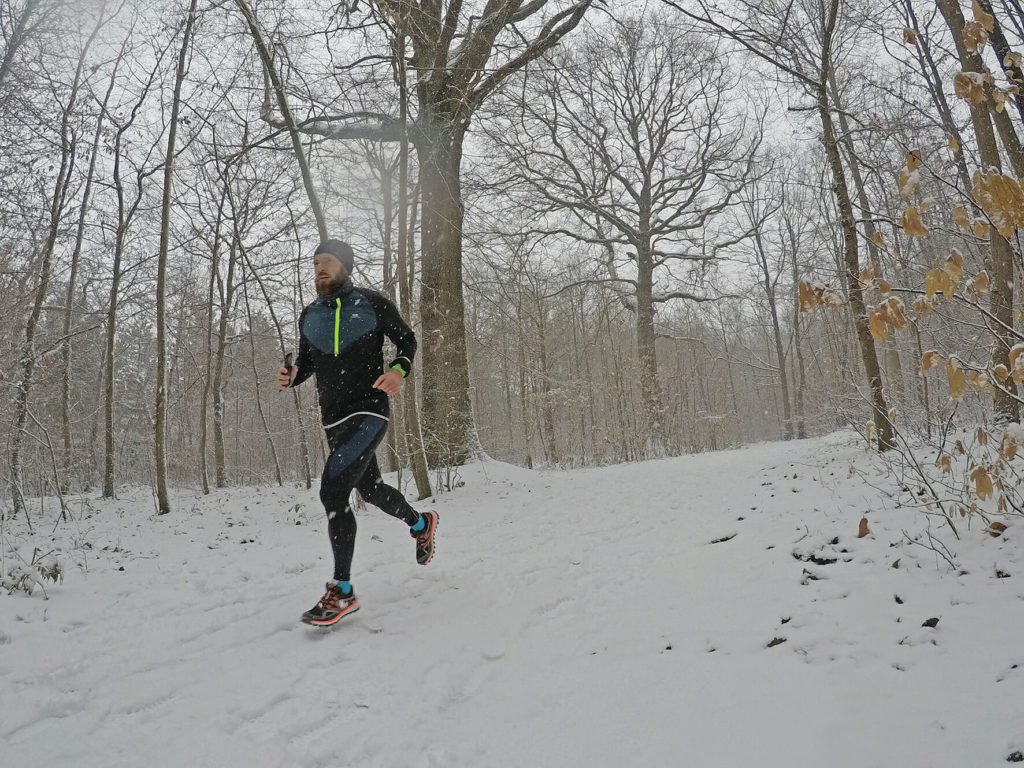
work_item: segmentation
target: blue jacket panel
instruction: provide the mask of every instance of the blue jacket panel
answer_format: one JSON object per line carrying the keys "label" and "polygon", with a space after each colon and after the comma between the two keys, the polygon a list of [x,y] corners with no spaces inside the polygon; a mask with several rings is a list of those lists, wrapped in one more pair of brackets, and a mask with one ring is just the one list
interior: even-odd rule
{"label": "blue jacket panel", "polygon": [[388,416],[388,396],[383,392],[372,387],[384,370],[383,345],[385,336],[397,346],[397,355],[388,367],[397,367],[405,376],[410,372],[416,349],[416,336],[389,299],[376,291],[355,287],[348,281],[329,295],[317,299],[305,308],[299,318],[300,343],[294,387],[315,373],[323,424],[331,424],[355,412],[366,411]]}

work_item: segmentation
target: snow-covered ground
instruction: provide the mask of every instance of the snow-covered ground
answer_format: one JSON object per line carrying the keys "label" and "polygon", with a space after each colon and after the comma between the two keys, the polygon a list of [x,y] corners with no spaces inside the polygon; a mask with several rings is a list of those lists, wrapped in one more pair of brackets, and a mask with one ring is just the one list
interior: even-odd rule
{"label": "snow-covered ground", "polygon": [[[174,514],[157,518],[145,491],[127,492],[117,502],[74,504],[78,519],[59,525],[53,541],[65,570],[64,583],[47,587],[49,597],[0,594],[0,767],[9,768],[380,766],[384,768],[546,766],[761,768],[980,767],[1005,765],[1024,749],[1024,559],[1015,521],[1001,538],[991,538],[975,525],[958,543],[944,531],[959,568],[903,537],[924,530],[924,517],[896,506],[871,486],[887,482],[852,437],[833,437],[590,470],[536,473],[489,461],[463,470],[466,486],[420,506],[441,512],[437,556],[427,568],[415,565],[412,541],[402,524],[371,508],[361,512],[353,581],[363,609],[330,630],[313,629],[296,621],[319,597],[330,570],[324,522],[315,491],[271,488],[176,494]],[[21,520],[7,537],[28,546]],[[860,517],[867,516],[871,534],[857,539]],[[53,526],[36,512],[36,529]]]}

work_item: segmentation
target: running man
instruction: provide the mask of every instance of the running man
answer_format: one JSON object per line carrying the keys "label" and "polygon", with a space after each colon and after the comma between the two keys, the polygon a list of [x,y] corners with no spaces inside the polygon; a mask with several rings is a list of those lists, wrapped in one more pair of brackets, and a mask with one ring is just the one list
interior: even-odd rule
{"label": "running man", "polygon": [[[351,491],[356,488],[364,500],[407,524],[416,544],[416,562],[426,565],[433,555],[438,516],[435,512],[417,513],[398,489],[384,484],[374,452],[386,433],[389,410],[388,396],[397,394],[405,377],[410,374],[417,339],[392,302],[378,292],[353,286],[351,275],[354,258],[352,248],[342,240],[328,239],[316,246],[313,261],[317,299],[303,310],[299,319],[300,341],[296,365],[280,368],[276,379],[281,390],[298,385],[315,373],[323,424],[330,450],[322,475],[320,497],[327,513],[329,537],[334,557],[333,579],[327,583],[325,593],[314,607],[302,615],[302,622],[325,627],[360,609],[350,579],[357,523],[349,502]],[[385,335],[397,346],[397,357],[383,370],[383,342]]]}

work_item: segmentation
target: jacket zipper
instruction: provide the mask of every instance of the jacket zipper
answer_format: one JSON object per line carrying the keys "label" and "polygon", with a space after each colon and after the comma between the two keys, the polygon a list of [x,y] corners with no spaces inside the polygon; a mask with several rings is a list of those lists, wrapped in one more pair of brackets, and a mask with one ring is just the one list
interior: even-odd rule
{"label": "jacket zipper", "polygon": [[339,351],[339,337],[340,319],[341,305],[340,298],[336,298],[335,320],[334,333],[334,355],[338,357]]}

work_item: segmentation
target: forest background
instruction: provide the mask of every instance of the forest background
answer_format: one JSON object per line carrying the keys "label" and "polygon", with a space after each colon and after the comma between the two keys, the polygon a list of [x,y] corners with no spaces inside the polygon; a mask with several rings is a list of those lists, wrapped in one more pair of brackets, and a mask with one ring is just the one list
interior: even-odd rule
{"label": "forest background", "polygon": [[348,239],[357,251],[356,281],[389,294],[417,330],[421,352],[401,398],[381,463],[421,498],[461,482],[458,467],[478,453],[529,467],[596,465],[817,435],[852,426],[914,483],[911,499],[955,529],[963,517],[1021,513],[1016,456],[1023,361],[1020,305],[1024,95],[1020,92],[1024,10],[1017,0],[752,0],[613,3],[594,0],[384,0],[336,3],[0,0],[0,377],[6,495],[0,517],[30,514],[30,500],[148,483],[158,512],[171,512],[167,486],[220,487],[313,481],[325,450],[312,391],[276,392],[272,375],[296,345],[298,312],[312,299],[312,248],[326,234]]}

